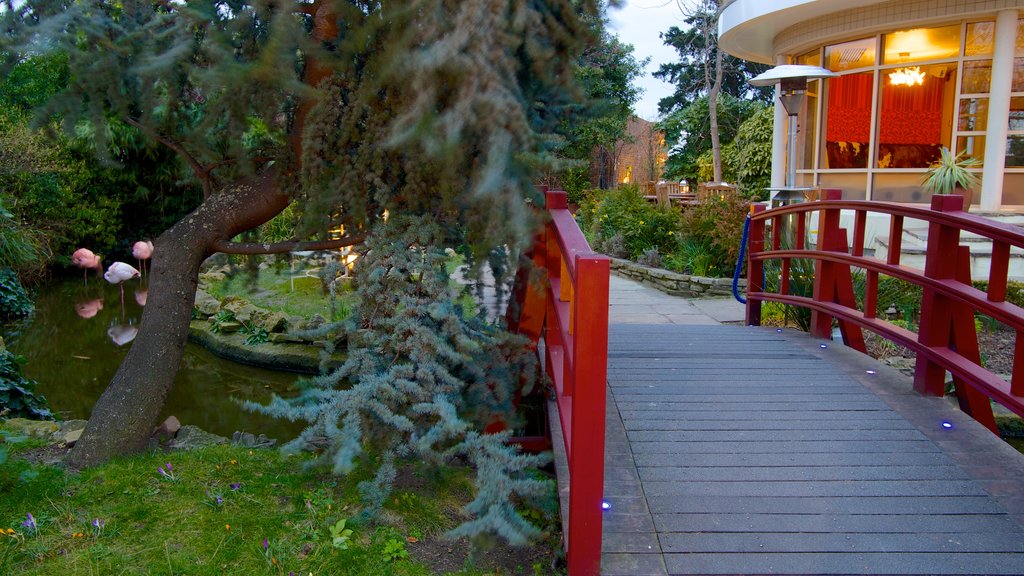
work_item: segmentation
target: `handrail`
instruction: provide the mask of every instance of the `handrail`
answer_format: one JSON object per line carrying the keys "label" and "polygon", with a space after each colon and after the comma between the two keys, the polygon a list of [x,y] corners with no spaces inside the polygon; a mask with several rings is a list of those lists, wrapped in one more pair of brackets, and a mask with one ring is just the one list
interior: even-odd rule
{"label": "handrail", "polygon": [[[914,388],[922,394],[943,396],[945,371],[950,371],[961,409],[998,434],[989,399],[1024,417],[1024,309],[1006,301],[1010,247],[1024,248],[1024,230],[964,213],[962,196],[933,196],[930,209],[880,202],[839,200],[839,190],[824,190],[822,200],[767,210],[757,206],[751,220],[748,263],[747,323],[760,325],[761,302],[770,301],[811,309],[811,334],[817,337],[830,338],[833,320],[837,320],[846,345],[866,351],[860,330],[865,328],[916,352]],[[981,312],[1016,330],[1017,338],[1014,368],[1009,382],[982,367],[973,312]],[[921,323],[917,334],[876,316],[879,274],[904,280],[922,288]],[[969,248],[960,245],[961,231],[983,236],[994,243],[987,293],[971,286]],[[903,223],[908,218],[926,221],[929,227],[924,270],[900,264]],[[864,255],[865,230],[868,212],[890,216],[889,253],[882,259]],[[813,297],[791,294],[791,264],[794,259],[807,259],[815,262]],[[764,269],[766,261],[780,261],[779,292],[766,291]],[[864,311],[857,308],[852,281],[852,268],[865,270]],[[807,214],[819,212],[817,246],[806,247]],[[848,243],[847,230],[839,227],[841,210],[854,211],[853,246]],[[791,246],[783,246],[783,224],[795,220],[796,230]],[[766,234],[770,222],[772,233]]]}
{"label": "handrail", "polygon": [[545,368],[552,380],[569,468],[569,522],[565,541],[569,576],[596,576],[600,574],[604,457],[610,260],[591,250],[568,208],[565,191],[549,191],[544,194],[549,217],[543,232],[536,239],[530,258],[534,266],[544,269],[546,277],[540,286],[529,282],[528,263],[521,265],[516,284],[515,311],[511,307],[508,319],[509,329],[526,335],[537,343],[543,334]]}

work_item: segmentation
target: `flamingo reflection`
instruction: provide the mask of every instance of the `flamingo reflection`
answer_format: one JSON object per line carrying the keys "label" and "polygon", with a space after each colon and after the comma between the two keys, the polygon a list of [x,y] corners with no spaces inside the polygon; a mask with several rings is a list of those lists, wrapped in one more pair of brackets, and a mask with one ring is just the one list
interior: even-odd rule
{"label": "flamingo reflection", "polygon": [[84,319],[89,319],[95,317],[99,311],[103,309],[103,301],[99,298],[95,298],[97,299],[85,300],[75,303],[75,310],[77,315]]}
{"label": "flamingo reflection", "polygon": [[139,329],[135,326],[130,324],[122,324],[120,325],[111,325],[107,332],[108,337],[118,346],[122,346],[131,342],[136,338]]}

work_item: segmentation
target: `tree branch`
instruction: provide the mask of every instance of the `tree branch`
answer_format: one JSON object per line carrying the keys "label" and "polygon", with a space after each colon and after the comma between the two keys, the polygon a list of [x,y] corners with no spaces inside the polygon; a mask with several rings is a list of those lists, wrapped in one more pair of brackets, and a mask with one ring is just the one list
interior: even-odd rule
{"label": "tree branch", "polygon": [[241,255],[256,255],[277,254],[297,251],[318,250],[330,250],[363,243],[364,237],[351,237],[337,240],[304,242],[300,241],[273,243],[238,243],[227,241],[216,242],[213,247],[214,251],[223,253]]}
{"label": "tree branch", "polygon": [[125,119],[126,123],[148,134],[183,158],[189,165],[197,177],[200,179],[204,193],[204,198],[208,198],[213,193],[213,186],[210,173],[201,163],[180,144],[166,137],[150,127],[144,125],[135,119],[129,117]]}

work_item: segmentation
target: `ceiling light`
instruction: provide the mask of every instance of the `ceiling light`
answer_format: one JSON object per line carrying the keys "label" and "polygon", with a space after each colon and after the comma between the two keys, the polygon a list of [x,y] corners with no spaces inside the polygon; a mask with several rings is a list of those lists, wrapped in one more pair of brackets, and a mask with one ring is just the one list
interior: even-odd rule
{"label": "ceiling light", "polygon": [[907,86],[922,85],[926,74],[920,70],[920,66],[911,68],[907,67],[897,69],[889,74],[890,84],[894,86]]}

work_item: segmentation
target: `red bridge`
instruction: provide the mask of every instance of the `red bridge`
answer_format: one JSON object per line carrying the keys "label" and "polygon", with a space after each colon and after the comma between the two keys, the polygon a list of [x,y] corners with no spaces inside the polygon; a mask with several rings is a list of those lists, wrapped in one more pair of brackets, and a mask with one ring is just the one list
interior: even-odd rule
{"label": "red bridge", "polygon": [[[973,313],[979,311],[1017,330],[1017,351],[1023,346],[1024,310],[1005,301],[1010,247],[1024,248],[1024,232],[961,212],[959,196],[936,197],[930,210],[883,203],[840,201],[834,191],[825,200],[754,213],[750,227],[747,326],[619,323],[615,311],[641,299],[671,298],[642,290],[609,290],[608,259],[591,251],[566,208],[564,192],[548,192],[549,223],[531,257],[548,275],[541,285],[523,282],[509,326],[535,338],[556,392],[550,417],[562,499],[569,575],[764,574],[1024,574],[1024,457],[996,436],[991,401],[1024,415],[1024,354],[1017,354],[1009,381],[982,368]],[[879,276],[890,276],[922,287],[921,329],[916,333],[876,315]],[[864,328],[917,352],[913,380],[857,351],[864,350]],[[986,293],[971,286],[967,250],[958,246],[961,230],[993,239],[993,263]],[[811,333],[758,327],[762,302],[778,302],[811,309]],[[921,219],[929,225],[927,260],[923,271],[901,265],[898,242],[905,219]],[[870,211],[889,215],[893,245],[883,259],[865,256],[865,224]],[[814,267],[813,291],[798,294],[795,269]],[[946,372],[951,373],[958,407],[943,399]],[[817,214],[817,239],[810,242],[806,215]],[[841,210],[853,215],[852,234],[840,227]],[[859,303],[852,282],[863,273],[865,289]],[[836,322],[846,346],[829,339]]]}

